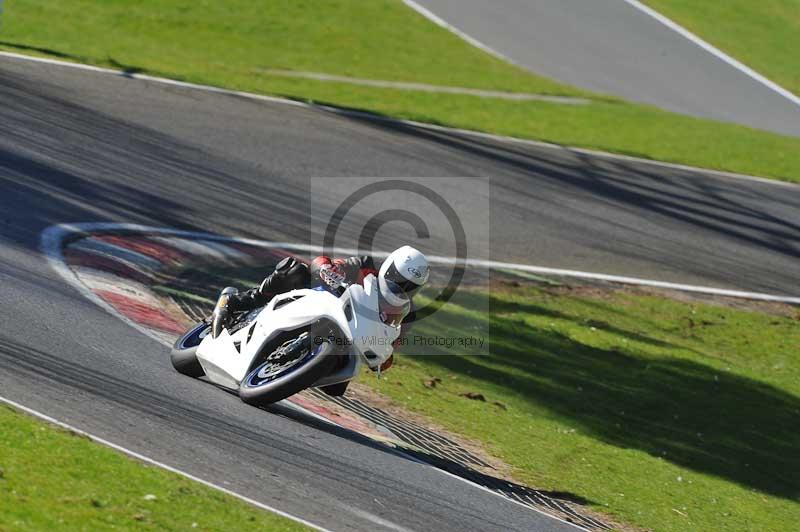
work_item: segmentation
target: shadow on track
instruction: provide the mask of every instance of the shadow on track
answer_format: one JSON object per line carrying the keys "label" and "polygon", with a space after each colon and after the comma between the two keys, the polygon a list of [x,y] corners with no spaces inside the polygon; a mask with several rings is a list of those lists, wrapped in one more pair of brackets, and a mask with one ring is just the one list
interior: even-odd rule
{"label": "shadow on track", "polygon": [[244,162],[219,158],[204,147],[192,145],[173,136],[127,121],[115,118],[91,108],[54,95],[60,93],[56,86],[32,86],[25,77],[4,72],[0,82],[0,101],[14,103],[0,106],[0,121],[14,136],[0,138],[0,183],[7,217],[20,221],[12,228],[19,243],[38,244],[38,235],[44,228],[56,223],[82,221],[121,221],[191,230],[205,230],[212,221],[218,232],[242,233],[240,224],[232,223],[229,213],[258,213],[259,222],[289,240],[308,242],[308,181],[302,180],[292,183],[277,179],[267,171]]}
{"label": "shadow on track", "polygon": [[[382,115],[364,116],[336,115],[366,126],[418,141],[407,152],[409,157],[425,157],[426,144],[434,144],[450,153],[453,161],[465,158],[481,160],[473,172],[480,176],[481,168],[492,168],[483,174],[492,180],[492,209],[518,214],[521,224],[530,219],[537,206],[556,202],[591,225],[575,225],[576,239],[582,239],[585,246],[632,258],[651,261],[658,255],[680,270],[716,278],[735,287],[749,267],[750,259],[744,253],[745,248],[754,248],[770,256],[779,255],[794,265],[800,264],[800,188],[788,188],[724,178],[701,179],[690,171],[657,166],[631,161],[599,157],[569,150],[548,150],[545,157],[540,150],[522,145],[444,131],[436,131],[381,119]],[[763,261],[762,267],[769,270],[769,279],[752,281],[768,285],[778,278],[784,286],[795,286],[791,279],[800,277],[800,268],[788,269]],[[608,236],[616,233],[625,238],[626,233],[638,233],[654,244],[633,244],[623,247],[620,242],[609,243]],[[694,240],[670,240],[669,232],[658,229],[662,224],[666,227],[682,226],[682,232],[696,236]],[[759,200],[779,206],[784,214],[780,215],[758,207]],[[578,210],[583,197],[590,199],[589,209]],[[726,244],[708,246],[705,235]],[[595,235],[591,223],[608,227]],[[631,216],[631,225],[620,224],[627,215]],[[712,263],[725,265],[713,269]],[[643,219],[653,226],[644,227]]]}

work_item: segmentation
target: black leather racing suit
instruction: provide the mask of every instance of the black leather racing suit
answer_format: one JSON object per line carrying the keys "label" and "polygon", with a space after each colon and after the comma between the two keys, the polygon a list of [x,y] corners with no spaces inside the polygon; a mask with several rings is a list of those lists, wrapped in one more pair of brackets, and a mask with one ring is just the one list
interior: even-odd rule
{"label": "black leather racing suit", "polygon": [[366,275],[378,273],[374,266],[373,260],[370,256],[350,257],[346,259],[331,259],[326,256],[319,256],[312,261],[310,267],[302,262],[292,257],[286,257],[277,264],[273,273],[266,277],[258,287],[230,296],[228,306],[230,311],[246,311],[265,306],[276,295],[295,289],[323,286],[330,290],[338,293],[342,286],[357,282],[361,283]]}

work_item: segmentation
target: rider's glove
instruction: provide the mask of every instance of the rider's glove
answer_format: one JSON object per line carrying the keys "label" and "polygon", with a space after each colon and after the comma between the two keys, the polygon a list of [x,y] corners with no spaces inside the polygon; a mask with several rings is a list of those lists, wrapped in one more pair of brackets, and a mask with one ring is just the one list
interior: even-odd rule
{"label": "rider's glove", "polygon": [[311,268],[311,272],[313,276],[318,276],[321,282],[334,289],[346,286],[350,283],[357,282],[362,282],[363,277],[369,273],[378,274],[374,269],[374,264],[371,258],[367,256],[361,257],[350,257],[346,259],[337,258],[332,260],[327,256],[320,256],[312,261]]}
{"label": "rider's glove", "polygon": [[337,289],[345,285],[346,285],[346,274],[341,264],[331,263],[321,265],[319,272],[321,280],[332,289]]}

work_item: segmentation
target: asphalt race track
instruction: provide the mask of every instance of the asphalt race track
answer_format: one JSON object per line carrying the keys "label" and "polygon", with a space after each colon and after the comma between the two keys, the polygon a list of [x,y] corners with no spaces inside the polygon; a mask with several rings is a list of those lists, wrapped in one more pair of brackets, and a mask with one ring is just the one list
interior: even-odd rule
{"label": "asphalt race track", "polygon": [[622,0],[496,0],[489,2],[478,0],[415,0],[421,5],[460,30],[532,71],[586,89],[621,96],[629,100],[653,104],[672,111],[742,124],[795,136],[800,135],[800,106],[736,69]]}
{"label": "asphalt race track", "polygon": [[[491,255],[500,260],[791,295],[800,293],[800,188],[710,176],[640,163],[608,159],[340,116],[324,111],[221,95],[66,68],[0,58],[0,382],[0,394],[106,439],[331,529],[377,530],[565,530],[573,528],[380,448],[282,416],[279,406],[271,413],[245,406],[235,396],[172,372],[164,347],[110,315],[69,286],[52,270],[39,250],[41,231],[56,223],[114,221],[277,240],[308,241],[309,176],[470,176],[491,178]],[[463,188],[465,202],[473,191]]]}

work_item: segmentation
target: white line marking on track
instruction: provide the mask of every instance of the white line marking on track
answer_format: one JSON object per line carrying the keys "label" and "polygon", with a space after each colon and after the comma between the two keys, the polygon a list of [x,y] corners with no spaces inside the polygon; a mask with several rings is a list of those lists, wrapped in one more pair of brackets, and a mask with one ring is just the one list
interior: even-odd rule
{"label": "white line marking on track", "polygon": [[545,142],[448,127],[377,115],[369,112],[338,108],[330,106],[220,88],[116,70],[83,64],[0,51],[0,56],[20,60],[120,76],[132,79],[180,87],[188,89],[240,97],[248,99],[315,110],[321,110],[343,116],[363,118],[378,122],[400,124],[422,129],[479,138],[504,143],[510,143],[573,153],[583,154],[613,160],[638,163],[676,170],[699,172],[706,175],[693,176],[694,180],[710,176],[754,182],[774,186],[798,188],[800,184],[754,176],[635,157],[589,149],[566,146]]}
{"label": "white line marking on track", "polygon": [[[628,4],[656,20],[739,71],[796,104],[800,106],[800,98],[791,92],[728,55],[670,19],[660,13],[636,0],[623,0]],[[448,30],[472,45],[491,55],[521,68],[528,69],[507,56],[465,33],[413,0],[402,0],[406,5],[440,26]]]}
{"label": "white line marking on track", "polygon": [[[459,476],[446,470],[440,469],[440,472],[457,480],[461,481],[478,488],[486,492],[494,494],[503,498],[506,500],[526,508],[532,509],[544,515],[555,519],[561,522],[572,526],[580,530],[588,531],[589,530],[573,522],[554,516],[536,508],[527,505],[513,498],[505,496],[486,487]],[[424,462],[420,462],[431,467],[435,467]],[[412,456],[408,458],[414,459]]]}
{"label": "white line marking on track", "polygon": [[387,520],[367,511],[348,506],[340,505],[348,511],[382,527],[386,529],[393,530],[400,532],[412,532],[411,529],[406,528],[391,521]]}
{"label": "white line marking on track", "polygon": [[784,97],[800,107],[800,98],[788,90],[784,88],[737,60],[728,55],[677,23],[637,0],[623,0],[628,4],[640,11],[651,17],[713,55],[724,62],[740,71],[749,77]]}
{"label": "white line marking on track", "polygon": [[[94,301],[100,301],[101,306],[115,313],[113,309],[94,294],[86,294],[86,289],[64,263],[60,245],[67,236],[86,234],[96,231],[111,231],[143,233],[202,239],[224,242],[233,242],[267,248],[284,249],[297,252],[318,253],[322,251],[321,246],[283,242],[276,242],[216,235],[208,233],[196,232],[121,223],[85,223],[83,224],[66,224],[51,226],[42,234],[42,249],[55,269],[71,284],[75,286]],[[800,304],[800,297],[796,296],[768,294],[755,292],[685,284],[583,271],[554,268],[516,263],[471,259],[467,259],[465,264],[476,268],[493,269],[508,269],[531,273],[603,281],[622,284],[645,286],[712,295],[766,301]],[[427,258],[433,263],[452,265],[457,264],[457,258],[431,255]],[[357,249],[337,248],[332,251],[341,254],[359,254]],[[389,252],[373,252],[375,258],[385,258]]]}
{"label": "white line marking on track", "polygon": [[451,32],[473,46],[501,60],[527,70],[522,66],[509,57],[483,43],[454,26],[423,6],[412,0],[402,0],[407,6],[437,25]]}
{"label": "white line marking on track", "polygon": [[276,514],[302,524],[319,531],[328,532],[328,529],[268,505],[255,500],[213,483],[153,459],[105,439],[92,434],[7,398],[0,395],[0,402],[4,403],[15,408],[49,423],[71,431],[86,437],[95,442],[113,449],[145,463],[158,467],[229,495],[262,509]]}
{"label": "white line marking on track", "polygon": [[[604,281],[622,284],[645,286],[669,289],[679,291],[700,293],[704,294],[746,299],[796,304],[800,304],[800,297],[767,294],[754,292],[684,284],[622,276],[528,265],[498,262],[494,261],[468,260],[468,265],[496,269],[508,269],[539,274]],[[432,262],[438,262],[448,264],[453,264],[457,263],[454,258],[432,256],[428,258]]]}

